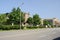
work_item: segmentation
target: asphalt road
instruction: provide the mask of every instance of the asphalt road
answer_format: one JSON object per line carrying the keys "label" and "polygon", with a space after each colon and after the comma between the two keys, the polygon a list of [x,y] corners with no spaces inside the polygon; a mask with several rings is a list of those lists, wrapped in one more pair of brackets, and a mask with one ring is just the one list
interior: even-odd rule
{"label": "asphalt road", "polygon": [[22,30],[10,31],[6,31],[0,32],[0,40],[60,40],[60,28],[47,28],[43,29],[39,29],[29,30]]}

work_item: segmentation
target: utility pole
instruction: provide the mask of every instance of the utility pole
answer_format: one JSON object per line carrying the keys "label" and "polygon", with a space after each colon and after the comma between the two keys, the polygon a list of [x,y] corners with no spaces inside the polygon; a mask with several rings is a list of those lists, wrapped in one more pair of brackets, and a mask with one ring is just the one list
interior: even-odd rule
{"label": "utility pole", "polygon": [[[21,10],[20,11],[20,30],[21,28]],[[21,6],[25,3],[22,3],[20,6],[20,8],[23,8]]]}

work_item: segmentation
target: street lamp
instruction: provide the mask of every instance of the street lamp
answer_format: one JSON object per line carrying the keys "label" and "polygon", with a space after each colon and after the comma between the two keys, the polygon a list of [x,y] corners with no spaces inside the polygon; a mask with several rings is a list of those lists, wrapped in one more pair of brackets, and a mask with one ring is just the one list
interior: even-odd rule
{"label": "street lamp", "polygon": [[[20,30],[21,28],[21,9],[20,11]],[[24,3],[23,2],[20,6],[20,9],[21,7]]]}

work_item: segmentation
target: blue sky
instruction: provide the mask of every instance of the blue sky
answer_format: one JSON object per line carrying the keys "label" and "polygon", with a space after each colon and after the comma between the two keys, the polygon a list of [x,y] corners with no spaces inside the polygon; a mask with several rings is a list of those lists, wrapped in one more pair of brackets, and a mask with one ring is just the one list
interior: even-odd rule
{"label": "blue sky", "polygon": [[[37,13],[37,15],[38,13],[40,17],[43,18],[52,18],[56,17],[56,18],[60,19],[60,0],[0,0],[0,13],[2,13],[11,12],[12,8],[16,7],[14,8],[20,7],[22,11],[27,12],[31,13],[30,14],[30,16],[32,16]],[[25,3],[22,5],[20,4]]]}

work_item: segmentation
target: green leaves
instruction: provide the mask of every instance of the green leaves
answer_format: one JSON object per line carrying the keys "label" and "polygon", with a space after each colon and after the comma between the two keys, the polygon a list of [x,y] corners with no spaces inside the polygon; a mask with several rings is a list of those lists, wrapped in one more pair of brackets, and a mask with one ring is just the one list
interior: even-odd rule
{"label": "green leaves", "polygon": [[21,20],[21,24],[24,20],[24,14],[19,7],[17,9],[15,8],[12,9],[12,12],[10,12],[9,18],[8,22],[9,21],[11,24],[12,22],[16,24],[20,23],[20,19]]}
{"label": "green leaves", "polygon": [[33,18],[31,17],[29,17],[27,21],[28,24],[32,24],[33,22]]}
{"label": "green leaves", "polygon": [[51,25],[53,24],[49,21],[47,20],[45,20],[43,21],[44,25],[49,25],[47,24]]}
{"label": "green leaves", "polygon": [[[25,22],[24,11],[23,13],[19,7],[17,8],[13,8],[11,12],[8,14],[7,13],[3,15],[4,14],[0,15],[0,22],[2,23],[6,22],[8,24],[14,23],[15,24],[20,24],[21,22],[21,24]],[[36,15],[33,15],[33,18],[31,17],[28,18],[27,22],[28,24],[32,24],[35,25],[35,26],[40,24],[40,19],[41,19],[38,14],[34,14]],[[7,20],[7,18],[8,18],[8,19]]]}
{"label": "green leaves", "polygon": [[33,24],[35,25],[39,25],[40,23],[40,18],[38,14],[34,14],[36,15],[33,15]]}
{"label": "green leaves", "polygon": [[5,14],[1,14],[0,17],[0,23],[6,22],[6,15]]}

